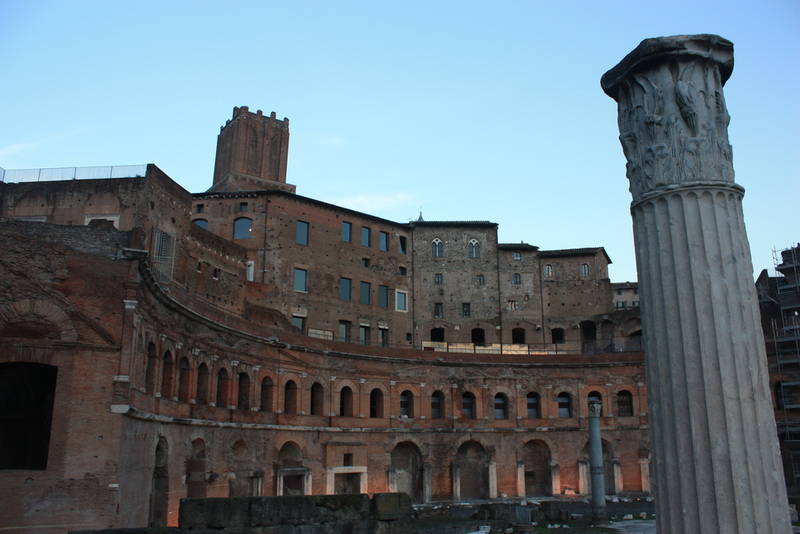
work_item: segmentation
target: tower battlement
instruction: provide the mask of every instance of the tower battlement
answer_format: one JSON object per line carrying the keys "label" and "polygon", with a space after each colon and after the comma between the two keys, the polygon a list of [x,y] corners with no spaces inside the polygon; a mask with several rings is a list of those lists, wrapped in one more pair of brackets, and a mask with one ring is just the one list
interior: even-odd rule
{"label": "tower battlement", "polygon": [[278,189],[294,192],[295,187],[286,183],[289,134],[289,118],[278,119],[274,111],[265,116],[262,110],[251,112],[248,106],[233,107],[232,117],[221,127],[218,138],[212,191],[236,191]]}

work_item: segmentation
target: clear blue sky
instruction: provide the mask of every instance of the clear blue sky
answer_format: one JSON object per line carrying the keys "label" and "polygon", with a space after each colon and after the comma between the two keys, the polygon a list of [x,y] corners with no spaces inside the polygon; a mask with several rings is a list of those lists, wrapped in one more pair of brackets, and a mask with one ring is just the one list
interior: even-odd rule
{"label": "clear blue sky", "polygon": [[234,106],[245,105],[291,118],[288,180],[301,194],[404,222],[422,213],[426,219],[488,219],[499,223],[502,242],[525,241],[546,249],[604,245],[614,261],[610,275],[616,281],[636,279],[628,192],[616,121],[616,104],[599,89],[599,77],[646,37],[691,33],[717,33],[735,42],[736,66],[726,89],[737,182],[746,187],[745,212],[756,271],[772,263],[771,247],[785,247],[800,240],[797,222],[800,163],[800,3],[796,0],[701,2],[520,2],[148,2],[0,0],[0,121],[0,167],[15,168],[155,163],[191,192],[203,191],[210,186],[217,133]]}

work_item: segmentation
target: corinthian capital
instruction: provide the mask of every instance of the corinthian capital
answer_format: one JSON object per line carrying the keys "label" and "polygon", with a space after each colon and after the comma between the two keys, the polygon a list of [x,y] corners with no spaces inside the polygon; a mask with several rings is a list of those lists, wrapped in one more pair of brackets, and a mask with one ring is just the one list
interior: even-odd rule
{"label": "corinthian capital", "polygon": [[618,102],[618,118],[620,139],[627,162],[627,173],[634,202],[661,192],[679,187],[711,182],[733,185],[732,150],[728,140],[727,128],[729,119],[722,88],[733,70],[733,43],[719,36],[704,34],[698,35],[663,37],[644,40],[616,66],[607,72],[601,79],[602,90]]}

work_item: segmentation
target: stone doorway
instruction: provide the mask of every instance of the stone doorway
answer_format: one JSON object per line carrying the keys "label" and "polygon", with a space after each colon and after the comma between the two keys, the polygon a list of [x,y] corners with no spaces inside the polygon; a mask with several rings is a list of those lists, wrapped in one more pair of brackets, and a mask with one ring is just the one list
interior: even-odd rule
{"label": "stone doorway", "polygon": [[546,443],[540,440],[533,440],[526,443],[523,449],[522,458],[524,465],[525,496],[548,496],[552,495],[552,485],[550,461],[551,461],[551,456],[549,448]]}
{"label": "stone doorway", "polygon": [[422,456],[417,446],[411,442],[401,442],[391,451],[390,485],[391,491],[400,492],[405,493],[411,497],[412,502],[419,503],[423,502],[423,469]]}
{"label": "stone doorway", "polygon": [[459,447],[454,468],[458,492],[457,498],[461,500],[476,499],[489,499],[489,471],[488,467],[489,459],[488,454],[482,445],[475,441],[467,441]]}
{"label": "stone doorway", "polygon": [[357,494],[361,493],[360,489],[361,483],[361,473],[339,473],[334,475],[334,494]]}
{"label": "stone doorway", "polygon": [[168,515],[169,487],[168,464],[168,443],[163,436],[159,438],[156,448],[150,499],[149,516],[148,525],[152,527],[161,526],[166,526]]}

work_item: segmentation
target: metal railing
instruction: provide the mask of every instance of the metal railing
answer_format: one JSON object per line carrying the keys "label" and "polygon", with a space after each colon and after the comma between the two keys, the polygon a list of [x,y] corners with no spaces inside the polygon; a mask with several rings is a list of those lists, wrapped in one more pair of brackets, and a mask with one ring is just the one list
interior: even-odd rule
{"label": "metal railing", "polygon": [[30,169],[0,169],[0,182],[12,183],[69,180],[90,179],[108,179],[142,177],[146,175],[147,164],[140,164],[136,165],[105,166],[83,167],[42,168]]}

